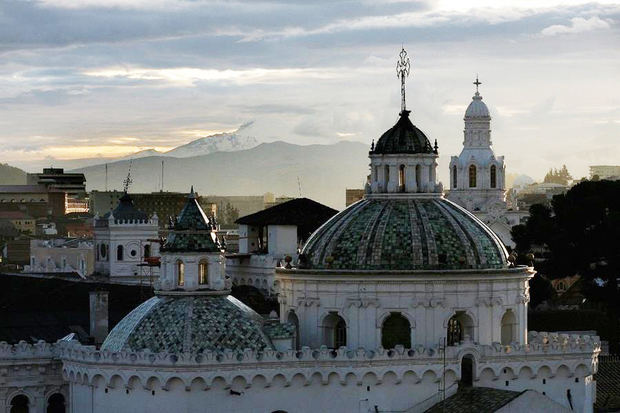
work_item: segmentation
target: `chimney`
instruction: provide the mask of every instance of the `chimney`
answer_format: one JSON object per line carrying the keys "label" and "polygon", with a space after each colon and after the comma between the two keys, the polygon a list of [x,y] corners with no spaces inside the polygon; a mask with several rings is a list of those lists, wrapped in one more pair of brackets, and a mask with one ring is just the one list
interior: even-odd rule
{"label": "chimney", "polygon": [[90,336],[94,338],[94,344],[98,346],[103,343],[108,333],[108,291],[92,291],[89,293],[90,315]]}

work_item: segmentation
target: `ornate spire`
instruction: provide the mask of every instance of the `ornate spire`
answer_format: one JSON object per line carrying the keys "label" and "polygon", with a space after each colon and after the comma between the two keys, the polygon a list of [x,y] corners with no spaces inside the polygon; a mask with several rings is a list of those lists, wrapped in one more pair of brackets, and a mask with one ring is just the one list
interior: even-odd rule
{"label": "ornate spire", "polygon": [[397,77],[401,80],[401,113],[406,111],[405,88],[406,77],[408,77],[410,72],[410,61],[404,48],[404,46],[399,54],[399,59],[396,66]]}
{"label": "ornate spire", "polygon": [[131,173],[132,159],[130,159],[129,167],[128,172],[127,178],[123,181],[124,187],[124,193],[127,193],[130,186],[133,182],[133,181],[131,177]]}
{"label": "ornate spire", "polygon": [[476,79],[473,83],[476,87],[476,96],[480,95],[479,94],[479,85],[483,84],[481,83],[478,78],[478,74],[476,75]]}

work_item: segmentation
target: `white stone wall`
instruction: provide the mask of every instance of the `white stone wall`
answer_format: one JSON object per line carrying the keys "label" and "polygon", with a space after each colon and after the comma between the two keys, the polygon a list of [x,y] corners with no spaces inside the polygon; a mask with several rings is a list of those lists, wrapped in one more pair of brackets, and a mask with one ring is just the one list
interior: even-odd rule
{"label": "white stone wall", "polygon": [[[226,287],[225,274],[225,257],[220,253],[200,253],[164,252],[161,257],[161,276],[159,281],[155,283],[155,288],[164,291],[176,290],[191,291],[208,288],[214,290],[221,290]],[[199,269],[200,263],[207,263],[208,284],[199,285]],[[178,282],[179,277],[178,270],[178,262],[183,262],[184,266],[184,285],[180,286]]]}
{"label": "white stone wall", "polygon": [[66,411],[69,412],[69,386],[62,376],[62,363],[57,357],[57,353],[53,344],[42,342],[32,345],[22,341],[15,345],[10,345],[4,342],[0,342],[0,412],[9,413],[11,408],[11,402],[15,396],[23,395],[28,398],[30,413],[45,413],[50,396],[59,393],[64,397],[66,405]]}
{"label": "white stone wall", "polygon": [[[386,154],[388,155],[370,154],[370,166],[371,172],[370,187],[372,193],[394,193],[403,192],[408,193],[431,192],[436,192],[436,172],[437,164],[436,160],[437,154]],[[399,170],[402,164],[406,168],[404,169],[405,185],[404,192],[399,189]]]}
{"label": "white stone wall", "polygon": [[376,273],[362,272],[340,273],[324,271],[277,269],[276,276],[279,286],[280,315],[283,322],[288,321],[290,312],[294,312],[299,322],[299,334],[301,345],[316,347],[329,344],[329,333],[325,327],[325,319],[331,312],[341,316],[346,322],[347,347],[352,349],[359,348],[377,348],[381,346],[381,331],[384,320],[393,312],[399,312],[411,323],[411,345],[433,346],[446,336],[448,320],[458,312],[464,312],[471,321],[473,329],[471,340],[481,344],[490,344],[501,341],[501,321],[506,311],[511,310],[515,316],[517,325],[513,341],[525,345],[527,326],[527,303],[529,299],[528,279],[534,274],[531,269],[522,267],[508,270],[439,271],[431,272],[396,272]]}
{"label": "white stone wall", "polygon": [[274,286],[276,266],[280,263],[281,267],[285,265],[284,259],[267,254],[253,254],[249,256],[234,256],[226,259],[226,272],[232,279],[234,285],[246,285],[253,286],[264,291],[269,295],[275,293]]}
{"label": "white stone wall", "polygon": [[65,380],[70,381],[74,412],[185,412],[200,411],[207,405],[212,412],[245,412],[281,410],[300,413],[322,411],[355,412],[382,411],[422,412],[439,400],[438,394],[439,384],[445,383],[447,396],[456,391],[456,382],[462,375],[462,361],[466,356],[473,359],[473,385],[514,390],[537,389],[558,403],[567,405],[566,390],[570,388],[575,412],[591,412],[594,387],[591,376],[596,372],[597,358],[600,347],[598,337],[532,333],[529,344],[524,346],[486,346],[468,342],[443,350],[439,348],[419,346],[409,350],[398,348],[390,351],[309,349],[286,351],[243,352],[207,353],[199,356],[190,354],[102,353],[91,347],[68,345],[60,352]]}
{"label": "white stone wall", "polygon": [[296,255],[298,246],[297,231],[297,225],[269,225],[267,229],[268,233],[268,251],[270,255],[281,257],[288,255],[292,257]]}
{"label": "white stone wall", "polygon": [[[149,244],[151,257],[159,256],[159,243],[151,241],[158,238],[158,219],[152,219],[145,223],[136,223],[114,222],[110,220],[108,227],[95,227],[95,248],[99,249],[95,251],[95,271],[111,277],[122,277],[128,279],[137,279],[141,276],[148,277],[152,276],[157,279],[160,270],[156,267],[141,267],[137,265],[144,261],[144,247]],[[118,245],[123,246],[123,261],[117,260],[117,249]],[[101,253],[101,245],[105,245],[106,251],[105,258]],[[136,255],[131,255],[134,250]]]}

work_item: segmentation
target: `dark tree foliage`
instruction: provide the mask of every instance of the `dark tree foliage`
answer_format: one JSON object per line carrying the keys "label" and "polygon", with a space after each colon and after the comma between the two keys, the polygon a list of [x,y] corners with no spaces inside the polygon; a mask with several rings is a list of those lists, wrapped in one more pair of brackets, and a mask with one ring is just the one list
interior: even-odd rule
{"label": "dark tree foliage", "polygon": [[523,261],[525,254],[534,251],[537,255],[537,269],[544,274],[552,277],[569,276],[577,273],[590,279],[597,277],[614,280],[620,273],[620,248],[617,240],[620,235],[620,181],[585,181],[571,188],[566,194],[557,195],[553,198],[551,209],[541,205],[533,205],[530,209],[530,216],[526,224],[514,227],[512,234],[516,244],[516,249]]}
{"label": "dark tree foliage", "polygon": [[536,308],[537,306],[545,301],[553,300],[556,296],[555,290],[548,279],[544,277],[540,274],[536,274],[529,282],[530,290],[530,308]]}

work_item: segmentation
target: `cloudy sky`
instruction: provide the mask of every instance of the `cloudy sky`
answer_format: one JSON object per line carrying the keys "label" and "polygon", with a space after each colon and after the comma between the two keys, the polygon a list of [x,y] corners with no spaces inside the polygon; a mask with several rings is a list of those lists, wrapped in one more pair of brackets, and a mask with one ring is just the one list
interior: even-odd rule
{"label": "cloudy sky", "polygon": [[565,163],[575,176],[585,176],[590,164],[620,164],[620,1],[543,0],[403,1],[396,0],[324,1],[299,0],[243,1],[181,0],[0,0],[0,161],[31,169],[34,160],[46,159],[60,167],[63,159],[123,155],[147,148],[165,150],[210,133],[231,130],[252,119],[259,141],[283,140],[300,144],[326,144],[345,139],[369,143],[395,122],[399,108],[399,86],[393,67],[402,44],[412,57],[412,74],[407,85],[408,107],[417,126],[439,142],[444,181],[448,157],[461,151],[463,115],[474,91],[472,83],[477,72],[482,82],[481,92],[493,115],[493,137],[496,153],[505,155],[509,171],[540,178],[548,168]]}

